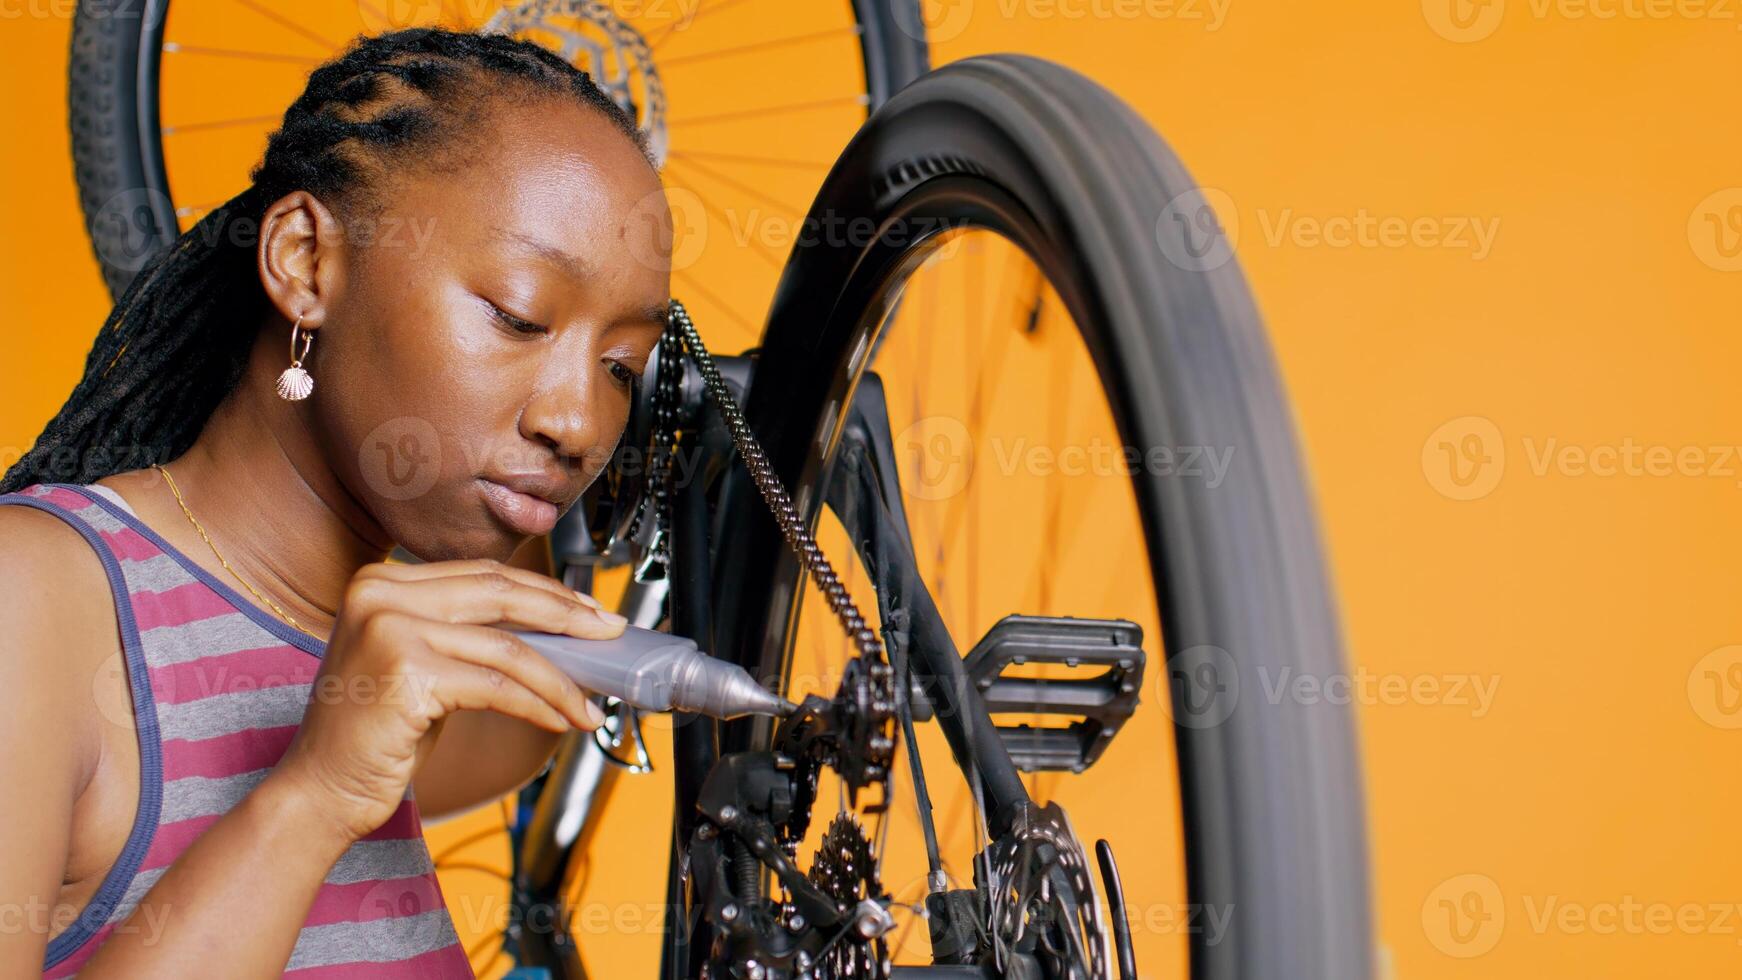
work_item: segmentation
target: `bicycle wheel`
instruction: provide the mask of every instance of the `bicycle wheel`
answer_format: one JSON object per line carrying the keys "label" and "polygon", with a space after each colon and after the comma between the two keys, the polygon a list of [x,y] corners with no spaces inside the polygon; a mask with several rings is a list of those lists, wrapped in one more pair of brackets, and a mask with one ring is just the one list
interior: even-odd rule
{"label": "bicycle wheel", "polygon": [[[1362,789],[1350,710],[1329,700],[1290,696],[1288,678],[1342,676],[1340,640],[1286,402],[1253,300],[1200,192],[1162,141],[1116,97],[1076,72],[1031,57],[992,55],[952,63],[911,84],[875,114],[837,162],[810,209],[817,228],[876,228],[876,235],[816,235],[794,247],[764,337],[744,413],[803,518],[811,525],[861,593],[883,586],[889,569],[850,559],[863,540],[837,533],[824,507],[839,479],[850,405],[872,391],[924,449],[943,434],[987,455],[980,393],[924,407],[926,391],[979,388],[975,371],[1006,364],[970,335],[979,319],[931,303],[940,256],[971,237],[1003,246],[961,254],[985,304],[1009,300],[1008,281],[984,274],[989,266],[1024,262],[1036,280],[1019,290],[1014,329],[1023,337],[1075,338],[1080,366],[1061,353],[1058,374],[1097,386],[1099,397],[1069,399],[1099,414],[1123,449],[1173,450],[1176,466],[1126,465],[1115,472],[1124,501],[1076,501],[1070,514],[1056,495],[1024,519],[1014,505],[983,515],[981,585],[959,566],[974,542],[926,526],[925,507],[940,499],[963,515],[989,509],[1018,490],[1005,471],[978,497],[963,485],[941,491],[901,459],[902,496],[891,507],[911,529],[918,573],[944,613],[953,657],[1006,612],[1114,617],[1147,626],[1166,659],[1121,737],[1079,776],[1025,755],[1053,773],[1026,777],[1027,793],[1064,801],[1083,837],[1106,836],[1125,854],[1141,848],[1147,823],[1183,863],[1184,914],[1227,914],[1218,930],[1186,927],[1137,945],[1145,968],[1168,967],[1177,941],[1179,968],[1198,978],[1360,978],[1372,973]],[[715,646],[796,694],[831,685],[822,663],[844,646],[828,621],[745,471],[732,471],[718,513]],[[1113,567],[1094,582],[1101,598],[1082,610],[1067,590],[1032,587],[1034,569],[1067,562],[1078,568]],[[1016,429],[1044,441],[1059,408],[1028,388],[1007,399]],[[929,784],[960,781],[929,725],[919,735]],[[723,751],[766,750],[771,726],[747,722],[727,729]],[[1228,465],[1213,481],[1176,465],[1185,449],[1219,452]],[[1141,811],[1137,803],[1163,778],[1177,786],[1175,813]],[[1128,536],[1083,534],[1120,512],[1131,515]],[[1069,556],[1054,532],[1063,523],[1089,551]],[[1127,898],[1146,883],[1125,867]],[[939,821],[940,837],[968,819]],[[996,814],[977,818],[995,836]],[[955,435],[925,427],[938,417]],[[1015,479],[1044,476],[1017,465]],[[960,860],[950,879],[972,877]]]}
{"label": "bicycle wheel", "polygon": [[[926,68],[928,56],[917,3],[858,0],[799,5],[707,0],[697,4],[621,1],[622,17],[597,0],[303,0],[253,0],[225,5],[156,0],[80,5],[74,20],[68,71],[69,124],[81,207],[106,284],[115,298],[150,257],[237,190],[308,73],[358,33],[418,26],[502,30],[539,40],[589,69],[665,148],[664,176],[677,221],[673,278],[718,332],[752,343],[785,254],[780,231],[803,215],[804,201],[868,111]],[[709,284],[734,283],[724,296]],[[790,85],[793,78],[806,79],[802,94]]]}

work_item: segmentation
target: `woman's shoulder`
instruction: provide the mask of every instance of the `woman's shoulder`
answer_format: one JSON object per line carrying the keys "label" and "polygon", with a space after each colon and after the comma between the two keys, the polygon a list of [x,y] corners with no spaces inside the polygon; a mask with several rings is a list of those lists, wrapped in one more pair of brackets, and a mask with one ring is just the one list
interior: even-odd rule
{"label": "woman's shoulder", "polygon": [[25,685],[14,691],[45,693],[43,685],[58,686],[57,680],[67,680],[77,697],[79,676],[86,679],[120,649],[118,623],[104,562],[79,530],[51,512],[28,506],[0,506],[0,577],[6,584],[0,595],[0,663],[0,674]]}

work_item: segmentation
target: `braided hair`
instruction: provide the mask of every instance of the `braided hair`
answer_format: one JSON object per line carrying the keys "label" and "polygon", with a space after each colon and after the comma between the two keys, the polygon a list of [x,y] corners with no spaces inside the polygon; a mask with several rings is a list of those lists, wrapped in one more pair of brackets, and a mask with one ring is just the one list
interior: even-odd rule
{"label": "braided hair", "polygon": [[247,188],[211,212],[143,267],[117,301],[94,342],[78,385],[35,443],[0,479],[0,494],[48,479],[84,484],[108,475],[177,457],[191,446],[216,408],[239,382],[270,304],[258,278],[253,240],[236,229],[258,229],[267,207],[292,191],[303,189],[342,214],[365,216],[378,211],[386,176],[396,168],[441,168],[462,157],[487,108],[503,97],[516,101],[565,95],[599,111],[655,165],[647,142],[631,114],[606,95],[587,74],[536,43],[500,34],[416,28],[354,38],[345,53],[313,70],[303,93],[287,110]]}

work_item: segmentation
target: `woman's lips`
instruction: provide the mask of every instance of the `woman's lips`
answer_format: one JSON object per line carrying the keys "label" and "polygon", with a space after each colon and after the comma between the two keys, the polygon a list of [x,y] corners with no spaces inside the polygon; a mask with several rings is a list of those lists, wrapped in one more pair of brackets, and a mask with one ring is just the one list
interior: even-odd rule
{"label": "woman's lips", "polygon": [[516,491],[487,479],[479,478],[487,505],[505,523],[515,530],[526,535],[542,535],[550,532],[557,521],[559,514],[556,505],[544,499]]}

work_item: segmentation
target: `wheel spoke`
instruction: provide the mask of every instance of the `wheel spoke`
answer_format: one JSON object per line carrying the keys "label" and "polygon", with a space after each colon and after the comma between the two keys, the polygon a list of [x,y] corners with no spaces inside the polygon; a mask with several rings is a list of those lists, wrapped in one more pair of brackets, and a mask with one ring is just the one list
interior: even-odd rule
{"label": "wheel spoke", "polygon": [[322,52],[329,53],[338,50],[341,46],[279,13],[251,0],[233,0],[237,3],[278,24],[291,32],[311,41],[321,48]]}
{"label": "wheel spoke", "polygon": [[708,176],[717,182],[759,200],[788,214],[802,213],[803,209],[775,199],[754,187],[720,172],[714,168],[693,160],[685,162],[685,169],[691,169]]}
{"label": "wheel spoke", "polygon": [[243,59],[270,62],[280,62],[301,65],[317,65],[321,63],[321,59],[313,57],[192,45],[186,45],[175,42],[166,42],[161,46],[166,54],[189,54]]}
{"label": "wheel spoke", "polygon": [[207,130],[273,123],[281,119],[280,115],[265,115],[190,123],[161,127],[161,134],[165,137],[193,131]]}
{"label": "wheel spoke", "polygon": [[857,24],[844,28],[835,28],[781,38],[754,42],[673,58],[663,59],[660,65],[662,71],[674,66],[745,54],[846,36],[857,37],[862,33]]}
{"label": "wheel spoke", "polygon": [[[781,259],[768,250],[769,246],[757,240],[752,236],[749,243],[753,246],[752,252],[767,262],[778,271],[785,265]],[[717,206],[701,195],[697,195],[707,213],[723,223],[730,229],[732,222],[728,216],[719,210]]]}
{"label": "wheel spoke", "polygon": [[699,0],[696,10],[690,20],[688,25],[683,25],[681,21],[675,21],[656,36],[648,39],[648,48],[650,52],[654,51],[682,26],[686,30],[690,27],[706,13],[711,12],[715,13],[743,2],[743,0],[724,0],[708,8],[705,0]]}
{"label": "wheel spoke", "polygon": [[830,164],[822,162],[795,160],[749,155],[702,151],[683,151],[673,150],[668,153],[668,159],[704,159],[774,167],[817,170],[826,169]]}
{"label": "wheel spoke", "polygon": [[838,97],[728,112],[679,120],[674,119],[669,124],[671,128],[694,126],[814,110],[838,106],[851,105],[866,106],[869,102],[869,97],[863,93],[851,96]]}

